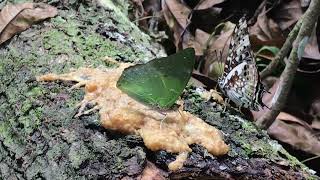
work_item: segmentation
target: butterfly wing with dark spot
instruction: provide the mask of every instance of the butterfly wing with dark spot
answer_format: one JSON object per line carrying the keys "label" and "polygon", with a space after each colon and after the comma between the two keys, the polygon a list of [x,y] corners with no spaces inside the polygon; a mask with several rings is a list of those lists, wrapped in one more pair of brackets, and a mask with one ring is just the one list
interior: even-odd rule
{"label": "butterfly wing with dark spot", "polygon": [[249,35],[247,25],[244,17],[240,19],[238,26],[236,25],[233,35],[231,39],[230,46],[227,59],[225,65],[223,77],[219,78],[219,85],[223,92],[236,104],[243,107],[255,110],[259,110],[264,105],[261,99],[265,91],[264,87],[260,81],[259,75],[254,58],[249,39]]}
{"label": "butterfly wing with dark spot", "polygon": [[244,59],[250,60],[251,59],[247,57],[252,57],[251,47],[249,39],[249,35],[247,25],[245,18],[246,17],[242,17],[239,21],[234,30],[233,34],[231,38],[228,54],[224,69],[224,75],[228,74],[231,70],[244,61]]}

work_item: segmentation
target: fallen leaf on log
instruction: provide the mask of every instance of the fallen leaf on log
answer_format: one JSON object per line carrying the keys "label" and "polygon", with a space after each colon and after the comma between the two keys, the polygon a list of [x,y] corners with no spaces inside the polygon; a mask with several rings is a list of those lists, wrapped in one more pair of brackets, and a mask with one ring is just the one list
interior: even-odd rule
{"label": "fallen leaf on log", "polygon": [[57,10],[55,7],[42,3],[21,3],[23,4],[18,4],[14,5],[10,4],[6,6],[1,10],[0,15],[0,44],[1,44],[9,39],[16,34],[25,30],[31,26],[31,25],[48,18],[53,17],[57,15]]}

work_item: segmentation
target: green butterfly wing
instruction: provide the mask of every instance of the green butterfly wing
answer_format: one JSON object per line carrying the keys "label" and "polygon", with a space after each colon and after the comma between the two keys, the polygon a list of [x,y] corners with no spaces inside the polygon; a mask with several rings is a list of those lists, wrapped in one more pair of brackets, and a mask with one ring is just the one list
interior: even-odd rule
{"label": "green butterfly wing", "polygon": [[117,87],[134,99],[141,102],[152,106],[156,106],[160,108],[167,109],[171,107],[176,101],[183,91],[187,84],[191,76],[195,62],[195,53],[193,48],[187,48],[177,53],[164,58],[160,58],[152,60],[145,64],[141,64],[129,67],[124,70],[122,74],[117,83]]}

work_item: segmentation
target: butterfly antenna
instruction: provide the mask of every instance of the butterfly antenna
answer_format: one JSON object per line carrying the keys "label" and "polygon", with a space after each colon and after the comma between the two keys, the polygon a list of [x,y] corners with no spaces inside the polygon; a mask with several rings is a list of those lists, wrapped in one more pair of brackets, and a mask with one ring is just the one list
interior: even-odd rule
{"label": "butterfly antenna", "polygon": [[218,54],[216,48],[214,51],[216,57],[218,58]]}
{"label": "butterfly antenna", "polygon": [[217,50],[215,50],[215,51],[216,55],[218,64],[218,68],[219,72],[218,72],[221,76],[223,74],[224,70],[224,66],[222,58],[222,52],[220,49],[219,51],[219,55]]}
{"label": "butterfly antenna", "polygon": [[[224,52],[229,40],[230,38],[231,40],[232,35],[232,33],[228,38],[223,47],[221,51],[220,52],[220,61],[223,62],[224,61],[225,63],[226,59],[225,60],[221,59],[223,58],[223,52]],[[229,42],[229,44],[230,44],[230,43]]]}
{"label": "butterfly antenna", "polygon": [[214,90],[217,91],[218,85],[218,83],[216,83],[215,88]]}
{"label": "butterfly antenna", "polygon": [[265,107],[270,110],[271,110],[271,108],[267,106],[267,105],[263,103],[263,107]]}

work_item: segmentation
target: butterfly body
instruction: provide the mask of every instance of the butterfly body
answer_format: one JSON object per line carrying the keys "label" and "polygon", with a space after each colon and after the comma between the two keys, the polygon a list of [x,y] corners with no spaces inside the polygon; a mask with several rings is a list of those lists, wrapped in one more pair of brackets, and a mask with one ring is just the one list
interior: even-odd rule
{"label": "butterfly body", "polygon": [[249,39],[249,35],[245,18],[244,17],[240,19],[239,24],[235,28],[233,35],[231,39],[230,45],[226,62],[224,68],[224,72],[222,76],[218,79],[218,84],[223,93],[232,101],[238,106],[247,108],[256,111],[265,106],[262,101],[262,96],[266,91],[264,86],[261,82],[251,47]]}

